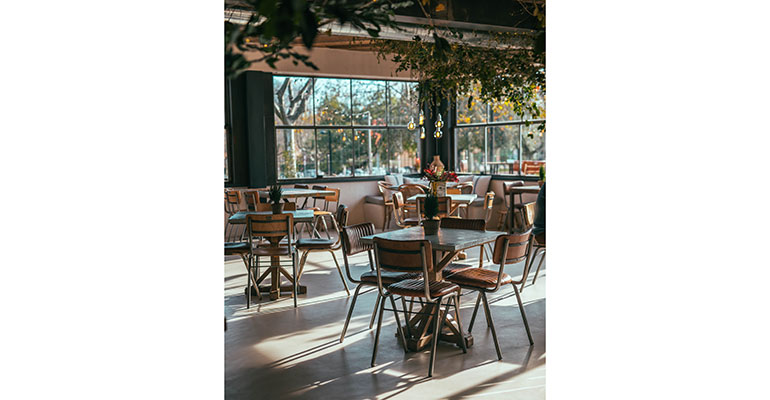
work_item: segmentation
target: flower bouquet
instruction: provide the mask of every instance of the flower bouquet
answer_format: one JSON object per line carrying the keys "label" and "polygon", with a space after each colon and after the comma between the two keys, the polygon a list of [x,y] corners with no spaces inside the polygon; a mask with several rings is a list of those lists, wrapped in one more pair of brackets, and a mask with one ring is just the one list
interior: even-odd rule
{"label": "flower bouquet", "polygon": [[446,196],[446,182],[458,182],[458,178],[455,172],[449,171],[443,171],[437,172],[433,170],[429,169],[425,169],[424,173],[426,177],[431,183],[431,193],[435,196]]}

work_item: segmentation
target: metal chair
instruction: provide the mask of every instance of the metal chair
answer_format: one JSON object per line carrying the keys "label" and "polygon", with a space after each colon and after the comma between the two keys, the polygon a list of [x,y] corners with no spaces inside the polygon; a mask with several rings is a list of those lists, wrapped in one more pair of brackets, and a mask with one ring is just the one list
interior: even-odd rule
{"label": "metal chair", "polygon": [[[531,230],[524,233],[500,235],[496,240],[492,260],[495,264],[499,264],[499,270],[495,271],[482,268],[471,268],[446,276],[445,280],[457,284],[462,288],[479,292],[470,323],[468,331],[471,332],[479,306],[479,302],[483,300],[484,309],[488,325],[491,329],[498,359],[503,360],[499,345],[486,294],[498,291],[502,285],[512,284],[530,344],[534,344],[517,285],[523,282],[527,273],[528,260],[531,248]],[[520,280],[514,280],[504,272],[505,265],[518,263],[525,261],[525,270]]]}
{"label": "metal chair", "polygon": [[[429,192],[429,188],[425,186],[418,184],[403,184],[399,186],[399,192],[401,192],[404,200],[409,199],[411,197],[418,194],[424,194]],[[404,201],[404,207],[402,208],[405,213],[405,217],[409,217],[410,215],[416,213],[416,207],[415,203],[408,203]]]}
{"label": "metal chair", "polygon": [[378,184],[378,189],[383,199],[384,205],[384,220],[382,230],[385,231],[389,226],[391,219],[391,213],[394,204],[392,198],[388,198],[387,194],[389,185],[383,181],[379,181]]}
{"label": "metal chair", "polygon": [[338,224],[338,220],[345,222],[347,215],[347,207],[340,204],[337,210],[336,217],[332,217],[333,225],[338,234],[337,240],[330,239],[310,238],[302,238],[297,240],[296,247],[302,254],[300,261],[298,280],[301,278],[304,268],[305,263],[309,254],[315,252],[329,252],[332,256],[346,292],[349,297],[350,293],[334,252],[341,248],[341,229]]}
{"label": "metal chair", "polygon": [[226,189],[224,193],[225,197],[225,212],[226,216],[225,223],[225,242],[236,242],[236,239],[241,240],[244,232],[237,226],[229,223],[229,217],[242,210],[241,209],[241,196],[239,191]]}
{"label": "metal chair", "polygon": [[[349,280],[357,285],[340,337],[340,343],[342,343],[360,290],[363,286],[377,287],[377,275],[375,271],[374,264],[371,251],[374,247],[369,244],[363,244],[360,239],[365,236],[373,235],[376,229],[372,223],[362,223],[357,225],[342,227],[342,242],[343,256],[346,273]],[[369,270],[360,275],[358,279],[353,279],[349,257],[366,251],[369,258],[368,264]],[[384,286],[405,279],[419,279],[421,274],[384,270],[381,273]],[[376,303],[370,320],[369,329],[372,328],[381,298],[379,291]]]}
{"label": "metal chair", "polygon": [[[511,187],[522,186],[526,185],[524,181],[511,181],[513,182],[504,183],[504,197],[505,205],[505,209],[500,211],[500,217],[498,227],[498,231],[508,230],[505,228],[513,228],[507,226],[508,220],[508,213],[511,208],[511,200],[510,191]],[[523,204],[523,194],[519,192],[519,204]]]}
{"label": "metal chair", "polygon": [[399,228],[404,228],[412,226],[417,226],[420,222],[419,218],[406,217],[406,207],[404,201],[403,193],[399,191],[392,194],[393,201],[394,213],[395,218],[394,221]]}
{"label": "metal chair", "polygon": [[[248,244],[250,249],[251,264],[259,271],[259,257],[276,257],[291,256],[293,290],[292,294],[295,309],[297,305],[297,284],[298,280],[296,256],[297,252],[293,242],[293,215],[288,213],[279,214],[261,215],[251,214],[247,215]],[[280,261],[278,266],[273,266],[271,259],[271,264],[267,271],[254,282],[259,293],[259,284],[273,268],[280,268]],[[258,238],[264,238],[270,242],[271,246],[257,246],[254,240]],[[251,300],[251,278],[247,290],[247,308]],[[286,238],[285,245],[280,245],[283,238]],[[276,278],[280,280],[280,272]],[[280,282],[275,284],[280,288]]]}
{"label": "metal chair", "polygon": [[[321,190],[327,190],[335,192],[333,195],[323,196],[323,207],[314,207],[314,220],[312,227],[317,233],[318,225],[318,221],[322,222],[324,227],[324,231],[326,232],[327,238],[331,238],[326,220],[327,217],[331,217],[332,213],[328,211],[330,203],[335,203],[338,207],[339,203],[340,193],[340,189],[332,188],[326,188]],[[314,189],[316,188],[314,185]]]}
{"label": "metal chair", "polygon": [[[428,281],[428,270],[433,268],[432,246],[428,240],[404,241],[395,241],[374,237],[374,250],[376,262],[377,284],[379,293],[382,298],[380,305],[371,366],[375,366],[376,355],[385,303],[385,298],[390,298],[392,309],[396,318],[398,333],[405,351],[409,351],[393,296],[419,298],[430,311],[434,326],[432,340],[428,377],[432,377],[434,369],[436,348],[440,330],[449,311],[450,302],[454,304],[455,311],[459,316],[459,304],[460,286],[444,281]],[[423,279],[407,279],[385,286],[382,275],[384,271],[394,271],[410,273],[421,273]],[[467,352],[465,340],[462,335],[457,335],[458,345],[462,348],[463,354]],[[444,312],[441,311],[442,301],[447,298]],[[459,317],[457,320],[459,332],[463,332]],[[405,329],[410,330],[408,318]]]}

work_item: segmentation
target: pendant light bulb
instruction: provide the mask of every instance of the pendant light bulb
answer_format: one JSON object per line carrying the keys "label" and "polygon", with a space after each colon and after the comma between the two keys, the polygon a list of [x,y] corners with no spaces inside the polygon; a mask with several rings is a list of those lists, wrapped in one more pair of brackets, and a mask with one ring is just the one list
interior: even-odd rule
{"label": "pendant light bulb", "polygon": [[412,117],[409,122],[407,126],[408,130],[410,130],[410,131],[415,129],[415,125],[414,118]]}
{"label": "pendant light bulb", "polygon": [[425,128],[426,127],[422,126],[420,128],[420,139],[425,139],[426,135],[425,137]]}

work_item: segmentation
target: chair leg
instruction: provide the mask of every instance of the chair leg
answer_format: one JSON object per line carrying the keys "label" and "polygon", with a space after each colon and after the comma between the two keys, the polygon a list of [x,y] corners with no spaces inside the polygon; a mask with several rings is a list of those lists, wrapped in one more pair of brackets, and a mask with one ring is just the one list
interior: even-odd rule
{"label": "chair leg", "polygon": [[471,333],[474,323],[477,313],[481,299],[481,294],[479,291],[473,313],[469,325],[469,333]]}
{"label": "chair leg", "polygon": [[545,258],[545,250],[543,250],[541,254],[541,259],[536,270],[535,274],[533,278],[532,285],[534,285],[541,267],[543,262]]}
{"label": "chair leg", "polygon": [[293,286],[293,290],[292,294],[294,306],[294,308],[297,308],[298,287],[297,270],[297,265],[296,252],[292,252],[292,266],[293,280],[292,278]]}
{"label": "chair leg", "polygon": [[344,339],[345,334],[349,324],[356,301],[360,291],[363,285],[359,284],[356,288],[347,317],[344,324],[342,332],[340,338],[340,343],[342,343]]}
{"label": "chair leg", "polygon": [[348,288],[340,266],[333,251],[330,251],[331,254],[335,263],[344,287],[348,296],[350,296],[350,293]]}
{"label": "chair leg", "polygon": [[[407,353],[408,351],[406,340],[402,327],[400,323],[400,319],[398,315],[398,312],[393,295],[390,295],[389,298],[390,298],[397,325],[397,331],[398,335],[401,339],[404,348],[404,352]],[[408,325],[408,319],[407,322]]]}
{"label": "chair leg", "polygon": [[439,297],[436,302],[434,314],[434,324],[433,335],[432,339],[430,360],[428,377],[432,377],[434,369],[436,348],[437,343],[439,334],[440,324],[439,318],[441,313],[441,299],[443,298]]}
{"label": "chair leg", "polygon": [[377,313],[381,297],[378,291],[377,293],[377,297],[370,321],[369,329],[372,329]]}
{"label": "chair leg", "polygon": [[455,308],[456,316],[457,316],[456,320],[458,327],[458,331],[460,332],[459,339],[459,344],[463,351],[463,353],[467,353],[467,349],[464,336],[462,327],[460,314],[459,309],[460,294],[459,292],[452,298]]}
{"label": "chair leg", "polygon": [[[247,309],[251,308],[250,307],[251,297],[251,287],[252,282],[251,277],[251,265],[248,265],[247,268]],[[258,262],[258,256],[257,258],[257,264]],[[258,291],[258,287],[257,285],[257,289]]]}
{"label": "chair leg", "polygon": [[486,316],[487,314],[487,319],[490,325],[495,346],[498,358],[498,360],[502,360],[502,357],[497,337],[495,328],[492,320],[490,311],[487,298],[486,299],[486,295],[482,290],[481,294],[484,305]]}
{"label": "chair leg", "polygon": [[521,299],[520,294],[516,286],[517,285],[512,285],[514,288],[514,290],[520,310],[522,318],[528,337],[531,346],[532,345],[534,344],[531,334],[530,330],[523,305]]}
{"label": "chair leg", "polygon": [[371,367],[374,367],[375,365],[376,356],[379,338],[380,333],[381,329],[382,319],[384,309],[385,301],[383,300],[380,304],[378,322],[376,331],[373,351],[371,363]]}
{"label": "chair leg", "polygon": [[307,258],[309,254],[309,251],[304,251],[302,255],[300,260],[299,267],[298,275],[296,279],[298,281],[301,277],[304,270],[304,266]]}

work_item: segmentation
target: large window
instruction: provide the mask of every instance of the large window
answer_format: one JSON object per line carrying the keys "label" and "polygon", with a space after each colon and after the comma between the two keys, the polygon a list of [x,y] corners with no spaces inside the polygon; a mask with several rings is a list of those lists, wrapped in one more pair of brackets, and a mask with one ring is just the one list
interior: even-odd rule
{"label": "large window", "polygon": [[[468,95],[459,95],[457,103],[457,125],[455,130],[458,156],[457,167],[458,172],[465,173],[509,174],[518,175],[536,175],[540,166],[545,163],[545,99],[541,95],[538,101],[540,112],[538,119],[533,119],[529,114],[519,115],[514,112],[511,104],[506,102],[491,104],[476,102],[468,104]],[[478,99],[478,91],[473,96]]]}
{"label": "large window", "polygon": [[417,83],[400,81],[274,76],[273,81],[278,173],[279,179],[312,178],[320,176],[374,176],[389,173],[412,173],[420,171],[419,148],[419,131],[406,129],[411,119],[418,120]]}

